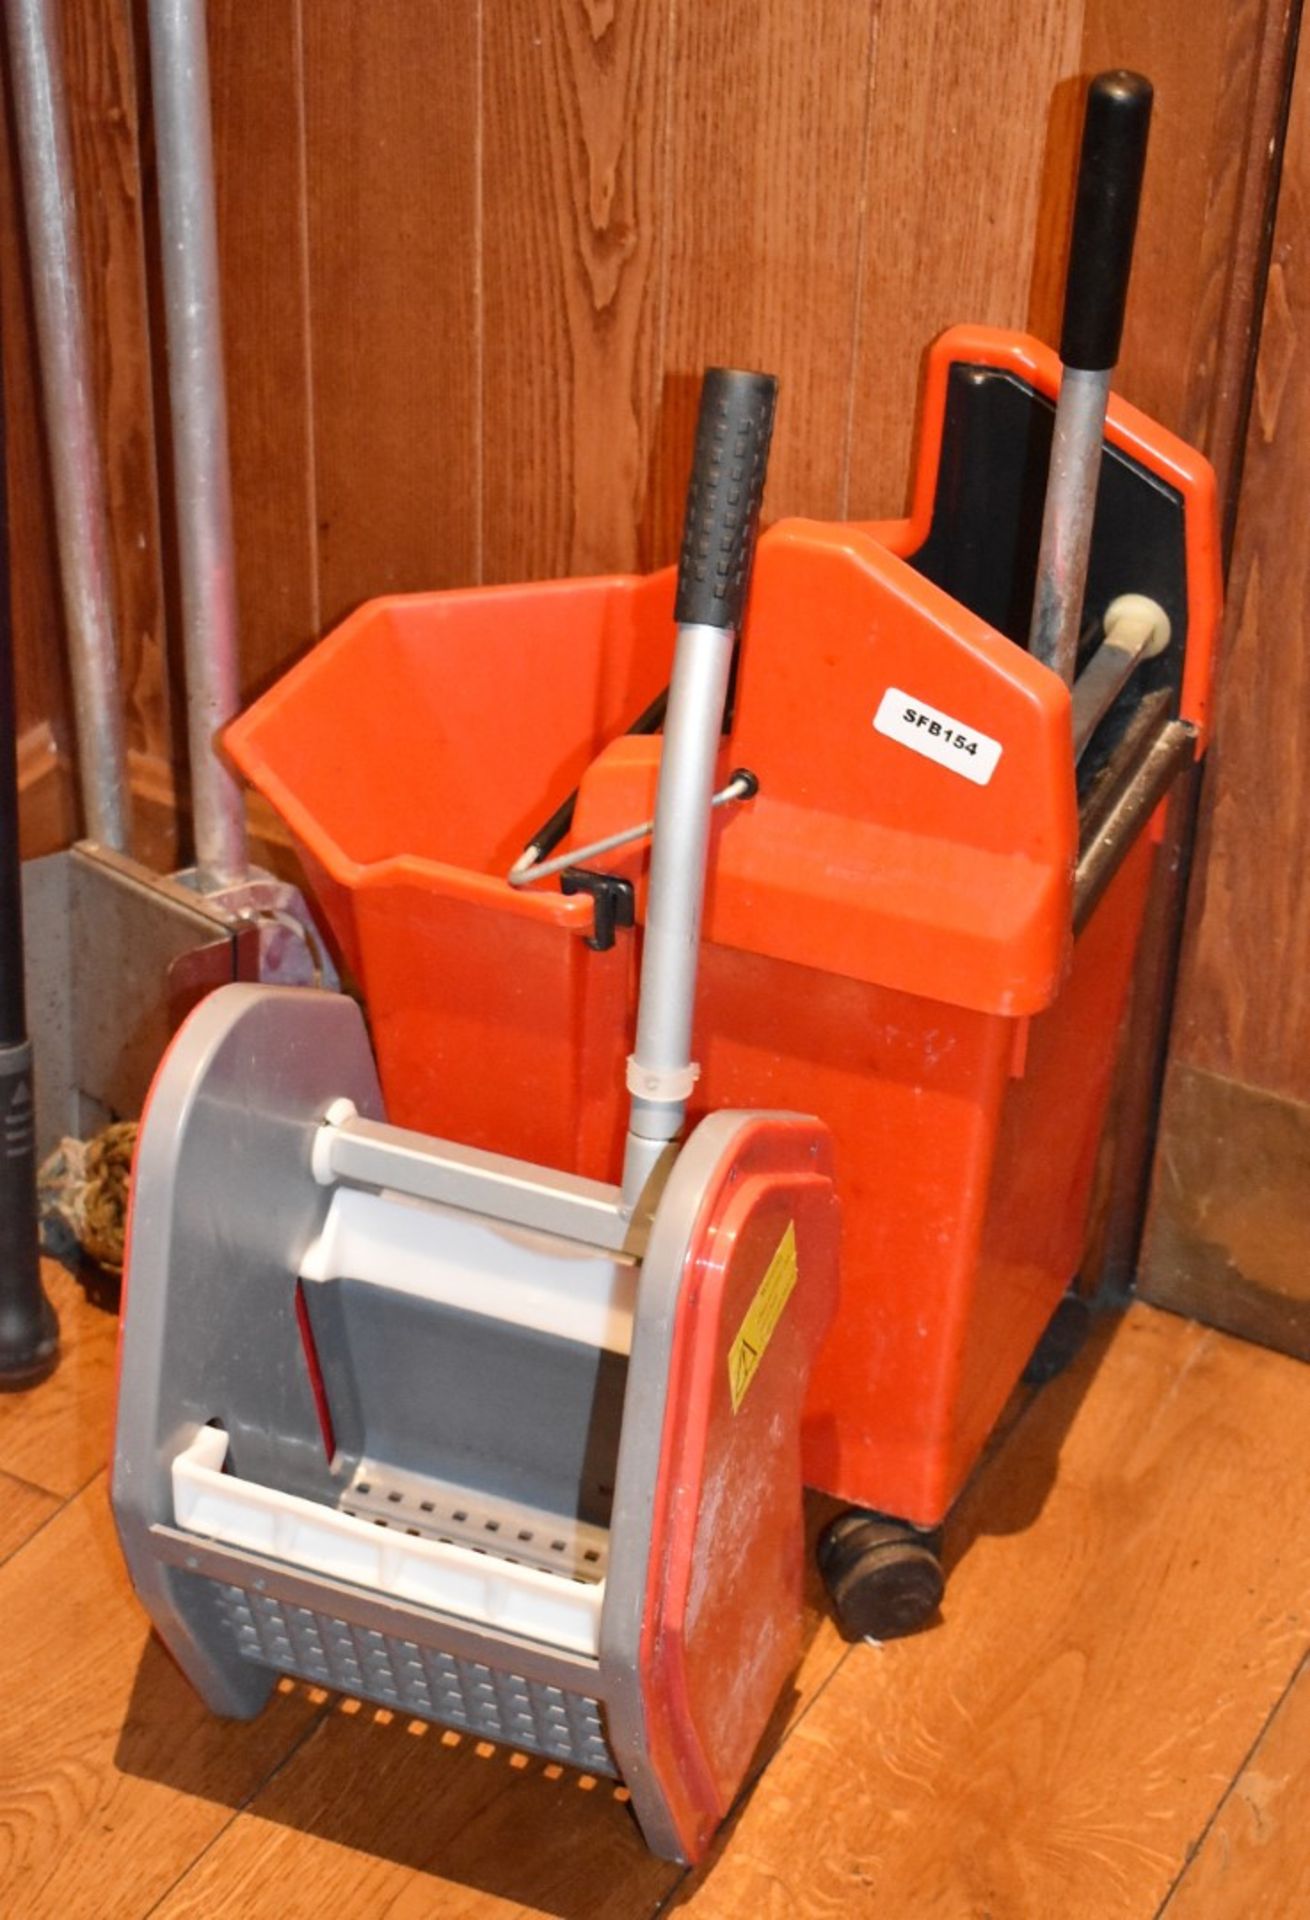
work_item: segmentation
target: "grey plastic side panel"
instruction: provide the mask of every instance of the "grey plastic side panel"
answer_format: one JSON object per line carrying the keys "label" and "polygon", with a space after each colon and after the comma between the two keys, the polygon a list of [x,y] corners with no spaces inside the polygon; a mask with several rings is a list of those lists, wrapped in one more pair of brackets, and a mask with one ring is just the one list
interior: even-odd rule
{"label": "grey plastic side panel", "polygon": [[653,1850],[667,1858],[682,1858],[677,1830],[650,1763],[638,1662],[650,1567],[655,1490],[661,1453],[677,1308],[692,1231],[704,1199],[737,1151],[740,1134],[760,1117],[752,1112],[722,1111],[703,1120],[678,1155],[655,1215],[639,1286],[618,1463],[607,1582],[600,1636],[601,1693],[606,1705],[609,1740],[643,1834]]}
{"label": "grey plastic side panel", "polygon": [[334,1423],[338,1455],[346,1479],[365,1455],[404,1472],[450,1482],[498,1498],[608,1526],[614,1483],[614,1463],[623,1411],[625,1356],[344,1278],[307,1286],[305,1294]]}
{"label": "grey plastic side panel", "polygon": [[274,1681],[273,1673],[236,1657],[216,1631],[203,1585],[161,1562],[149,1541],[151,1526],[173,1522],[170,1463],[202,1424],[216,1418],[229,1430],[233,1468],[242,1476],[313,1498],[330,1499],[333,1489],[295,1314],[295,1276],[304,1245],[320,1223],[329,1198],[310,1173],[309,1146],[330,1101],[346,1096],[367,1116],[381,1115],[381,1096],[361,1014],[348,998],[307,990],[229,984],[210,995],[184,1025],[159,1071],[140,1134],[135,1170],[112,1499],[122,1545],[138,1593],[178,1663],[214,1710],[245,1717],[258,1711]]}

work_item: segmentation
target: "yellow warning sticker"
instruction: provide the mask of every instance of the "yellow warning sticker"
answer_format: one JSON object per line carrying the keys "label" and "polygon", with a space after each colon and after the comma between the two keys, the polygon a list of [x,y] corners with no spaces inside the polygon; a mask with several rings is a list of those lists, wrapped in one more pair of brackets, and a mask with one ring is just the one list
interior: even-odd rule
{"label": "yellow warning sticker", "polygon": [[728,1353],[728,1367],[733,1415],[738,1412],[797,1282],[797,1252],[794,1222],[790,1222],[769,1264]]}

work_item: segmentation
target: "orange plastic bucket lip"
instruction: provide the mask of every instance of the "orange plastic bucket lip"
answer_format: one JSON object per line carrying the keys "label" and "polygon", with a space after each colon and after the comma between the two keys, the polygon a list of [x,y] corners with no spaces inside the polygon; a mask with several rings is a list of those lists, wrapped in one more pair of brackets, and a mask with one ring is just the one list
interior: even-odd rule
{"label": "orange plastic bucket lip", "polygon": [[390,855],[372,862],[358,862],[345,853],[336,839],[324,832],[302,801],[262,760],[251,766],[227,736],[224,740],[240,768],[253,780],[285,821],[295,838],[307,847],[331,878],[358,893],[403,885],[439,883],[443,897],[496,906],[496,910],[581,931],[590,925],[594,907],[588,897],[511,888],[506,878],[414,855]]}
{"label": "orange plastic bucket lip", "polygon": [[295,702],[302,688],[383,615],[450,612],[473,601],[500,601],[512,606],[556,596],[566,599],[583,587],[590,593],[630,594],[652,576],[612,573],[588,578],[476,586],[374,596],[354,609],[223,731],[222,744],[239,770],[269,800],[295,838],[334,881],[356,893],[402,885],[438,883],[444,897],[485,904],[525,919],[581,932],[590,927],[594,909],[588,897],[510,888],[507,877],[412,854],[390,854],[373,861],[352,858],[278,772],[264,752],[263,735],[288,701]]}

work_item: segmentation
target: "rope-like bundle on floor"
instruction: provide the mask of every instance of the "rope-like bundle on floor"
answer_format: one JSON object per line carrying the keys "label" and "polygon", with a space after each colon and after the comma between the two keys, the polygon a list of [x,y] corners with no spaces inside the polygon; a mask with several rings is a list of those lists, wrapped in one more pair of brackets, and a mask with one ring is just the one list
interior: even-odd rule
{"label": "rope-like bundle on floor", "polygon": [[87,1141],[66,1137],[40,1168],[39,1191],[43,1222],[48,1228],[57,1222],[88,1257],[113,1276],[122,1276],[130,1166],[138,1128],[135,1121],[113,1123]]}

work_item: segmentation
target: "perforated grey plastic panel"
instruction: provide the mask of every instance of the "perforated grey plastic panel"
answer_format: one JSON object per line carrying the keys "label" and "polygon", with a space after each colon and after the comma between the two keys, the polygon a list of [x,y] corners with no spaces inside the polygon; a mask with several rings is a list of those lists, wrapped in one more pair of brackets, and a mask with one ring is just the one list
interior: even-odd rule
{"label": "perforated grey plastic panel", "polygon": [[530,1680],[509,1670],[461,1658],[232,1584],[215,1584],[219,1615],[242,1657],[317,1684],[397,1708],[419,1717],[531,1751],[587,1771],[617,1777],[619,1773],[603,1733],[598,1702],[584,1695]]}

